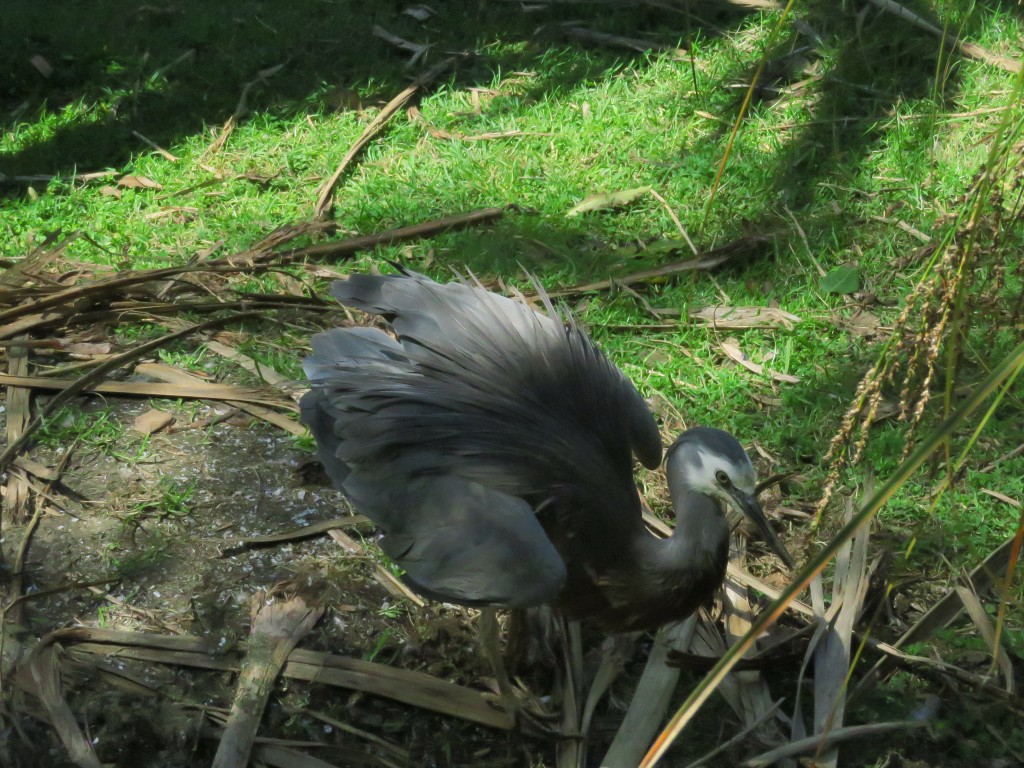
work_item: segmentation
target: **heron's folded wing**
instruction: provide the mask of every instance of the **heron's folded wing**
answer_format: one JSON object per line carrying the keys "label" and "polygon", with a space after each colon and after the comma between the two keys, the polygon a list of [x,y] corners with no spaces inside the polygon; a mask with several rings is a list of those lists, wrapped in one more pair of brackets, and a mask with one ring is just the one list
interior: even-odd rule
{"label": "heron's folded wing", "polygon": [[312,340],[313,354],[303,361],[303,369],[313,385],[300,402],[302,423],[308,426],[318,445],[317,455],[336,488],[340,488],[350,472],[338,454],[340,443],[338,431],[353,415],[345,413],[337,400],[332,399],[323,385],[333,380],[338,383],[340,372],[356,370],[368,379],[408,368],[409,362],[402,347],[392,338],[378,329],[361,327],[335,329],[315,335]]}
{"label": "heron's folded wing", "polygon": [[427,596],[459,604],[522,607],[549,602],[560,592],[566,577],[565,565],[526,501],[453,475],[387,477],[387,468],[375,467],[371,470],[357,468],[348,477],[343,488],[359,510],[379,523],[386,532],[380,544],[385,553],[406,570],[408,582]]}

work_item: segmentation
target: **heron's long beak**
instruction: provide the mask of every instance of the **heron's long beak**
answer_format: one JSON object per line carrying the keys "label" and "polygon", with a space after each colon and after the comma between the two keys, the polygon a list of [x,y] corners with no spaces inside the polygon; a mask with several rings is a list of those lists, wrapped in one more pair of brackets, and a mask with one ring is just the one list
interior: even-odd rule
{"label": "heron's long beak", "polygon": [[788,551],[777,536],[765,517],[759,501],[755,497],[733,487],[729,492],[735,505],[745,516],[753,522],[764,539],[775,553],[781,558],[788,568],[795,569],[796,565]]}

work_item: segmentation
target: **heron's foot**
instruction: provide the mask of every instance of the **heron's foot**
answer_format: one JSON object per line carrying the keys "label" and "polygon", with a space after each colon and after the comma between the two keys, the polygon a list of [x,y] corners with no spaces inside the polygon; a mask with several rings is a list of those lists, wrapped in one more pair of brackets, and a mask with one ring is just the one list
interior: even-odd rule
{"label": "heron's foot", "polygon": [[558,736],[560,732],[557,724],[561,716],[559,712],[550,708],[542,699],[520,687],[511,687],[495,686],[496,690],[493,702],[511,715],[517,728],[532,735]]}

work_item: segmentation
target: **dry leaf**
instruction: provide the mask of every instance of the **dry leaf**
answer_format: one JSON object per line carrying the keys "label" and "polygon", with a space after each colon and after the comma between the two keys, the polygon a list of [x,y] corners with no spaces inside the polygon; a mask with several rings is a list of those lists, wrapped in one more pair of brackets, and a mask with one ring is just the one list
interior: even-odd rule
{"label": "dry leaf", "polygon": [[681,671],[678,667],[669,667],[666,662],[672,650],[685,651],[689,646],[696,627],[697,616],[693,615],[682,622],[665,625],[657,631],[648,660],[622,723],[601,765],[636,765],[650,745],[667,711]]}
{"label": "dry leaf", "polygon": [[281,63],[258,71],[257,76],[261,79],[267,79],[277,74],[285,67],[285,63]]}
{"label": "dry leaf", "polygon": [[288,294],[301,297],[306,295],[306,285],[299,280],[289,275],[278,272],[273,272],[273,278]]}
{"label": "dry leaf", "polygon": [[382,39],[401,50],[407,51],[413,54],[407,63],[406,61],[406,66],[412,66],[424,56],[431,46],[428,44],[419,44],[411,42],[391,33],[376,24],[371,31],[373,35]]}
{"label": "dry leaf", "polygon": [[83,732],[62,692],[58,650],[52,640],[52,633],[42,640],[33,650],[27,662],[16,671],[19,686],[39,699],[48,714],[50,727],[58,734],[72,762],[81,768],[101,768],[101,764],[93,749],[91,741]]}
{"label": "dry leaf", "polygon": [[140,433],[148,435],[159,431],[169,426],[175,421],[175,416],[168,412],[155,409],[150,409],[134,419],[133,428]]}
{"label": "dry leaf", "polygon": [[110,196],[119,199],[121,198],[123,194],[122,190],[112,186],[107,185],[103,187],[99,190],[100,195],[105,196]]}
{"label": "dry leaf", "polygon": [[1013,663],[1000,643],[998,634],[978,595],[970,589],[962,585],[957,585],[956,591],[985,643],[989,652],[993,654],[997,665],[1004,676],[1006,692],[1012,695],[1016,692],[1016,687]]}
{"label": "dry leaf", "polygon": [[299,596],[282,600],[280,595],[258,594],[253,598],[251,632],[247,653],[241,662],[235,696],[213,764],[214,768],[243,768],[248,764],[259,726],[275,680],[287,662],[290,653],[321,617],[324,611],[322,607],[309,605]]}
{"label": "dry leaf", "polygon": [[[136,367],[136,372],[165,382],[192,385],[198,388],[206,388],[218,386],[203,381],[193,374],[161,364],[143,363]],[[290,418],[250,402],[228,399],[228,403],[237,408],[295,435],[305,434],[305,427]],[[250,359],[235,350],[225,349],[244,360]],[[218,342],[209,341],[208,347],[225,347]],[[274,371],[268,369],[261,372],[268,375],[272,373],[278,376]],[[257,366],[256,371],[261,371]],[[201,389],[198,391],[209,391]]]}
{"label": "dry leaf", "polygon": [[112,348],[109,342],[73,342],[62,344],[62,350],[72,356],[91,357],[110,354]]}
{"label": "dry leaf", "polygon": [[566,217],[572,217],[586,212],[623,206],[650,192],[651,186],[645,186],[624,190],[590,195],[566,213]]}
{"label": "dry leaf", "polygon": [[754,401],[766,407],[778,407],[782,405],[782,401],[780,398],[764,396],[753,392],[749,393],[749,395]]}
{"label": "dry leaf", "polygon": [[117,186],[125,188],[140,188],[163,189],[163,186],[157,182],[147,177],[139,175],[127,175],[120,178],[117,182]]}
{"label": "dry leaf", "polygon": [[776,307],[744,307],[718,306],[716,307],[706,307],[690,311],[689,317],[707,323],[714,328],[723,329],[739,329],[768,328],[781,326],[791,330],[795,323],[801,322],[801,318]]}
{"label": "dry leaf", "polygon": [[307,262],[299,265],[303,269],[313,276],[323,279],[333,280],[346,278],[348,275],[325,266]]}
{"label": "dry leaf", "polygon": [[433,16],[437,15],[436,11],[427,5],[421,4],[406,7],[401,14],[410,16],[420,22],[424,22],[428,20]]}
{"label": "dry leaf", "polygon": [[30,62],[35,69],[45,78],[49,78],[53,73],[53,68],[50,64],[47,59],[40,55],[35,55],[30,58]]}
{"label": "dry leaf", "polygon": [[982,488],[981,492],[999,500],[1018,509],[1022,509],[1022,503],[1019,501],[1002,493],[986,488]]}
{"label": "dry leaf", "polygon": [[23,456],[18,456],[13,461],[13,465],[46,482],[56,482],[61,477],[59,472],[47,466]]}
{"label": "dry leaf", "polygon": [[837,327],[859,337],[870,338],[883,335],[885,331],[879,318],[867,310],[860,310],[847,317],[837,313],[831,319]]}
{"label": "dry leaf", "polygon": [[766,374],[776,381],[788,383],[796,383],[800,381],[798,377],[787,374],[776,372],[763,366],[749,360],[740,348],[737,339],[731,338],[721,343],[720,347],[727,357],[751,371],[758,374]]}

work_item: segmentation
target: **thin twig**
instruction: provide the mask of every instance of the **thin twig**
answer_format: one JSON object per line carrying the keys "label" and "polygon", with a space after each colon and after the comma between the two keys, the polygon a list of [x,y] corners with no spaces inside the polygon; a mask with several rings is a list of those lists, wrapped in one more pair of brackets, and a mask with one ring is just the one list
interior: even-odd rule
{"label": "thin twig", "polygon": [[1013,59],[995,54],[976,44],[964,41],[955,35],[937,27],[899,3],[894,0],[868,0],[874,5],[884,12],[892,14],[908,22],[919,29],[926,31],[945,40],[959,50],[963,55],[980,60],[1015,74],[1021,71],[1021,62]]}
{"label": "thin twig", "polygon": [[665,208],[680,234],[687,243],[695,256],[699,257],[700,255],[692,240],[674,210],[669,204],[666,199],[655,190],[652,187],[649,191],[651,195],[661,203]]}
{"label": "thin twig", "polygon": [[149,146],[163,157],[173,163],[179,162],[179,158],[160,146],[155,142],[142,134],[135,130],[131,130],[131,134]]}
{"label": "thin twig", "polygon": [[384,246],[412,239],[426,237],[454,229],[495,220],[503,216],[511,207],[492,207],[455,215],[363,236],[359,236],[296,249],[278,254],[275,260],[278,264],[289,264],[293,262],[313,258],[336,258],[345,257],[377,247]]}
{"label": "thin twig", "polygon": [[455,57],[448,57],[425,72],[384,106],[349,149],[335,171],[323,186],[314,210],[314,218],[319,221],[324,219],[333,202],[334,191],[338,182],[350,164],[362,150],[402,108],[422,86],[432,81],[452,66],[455,61]]}
{"label": "thin twig", "polygon": [[231,322],[259,316],[257,312],[236,313],[192,326],[184,330],[164,335],[108,360],[57,393],[50,401],[26,426],[21,436],[10,443],[0,456],[0,472],[8,466],[34,432],[41,426],[44,419],[54,413],[68,401],[102,379],[110,372],[146,354],[190,333],[206,330]]}
{"label": "thin twig", "polygon": [[1024,453],[1024,442],[1012,450],[997,458],[979,470],[980,474],[986,474],[993,471],[999,464],[1014,458]]}

